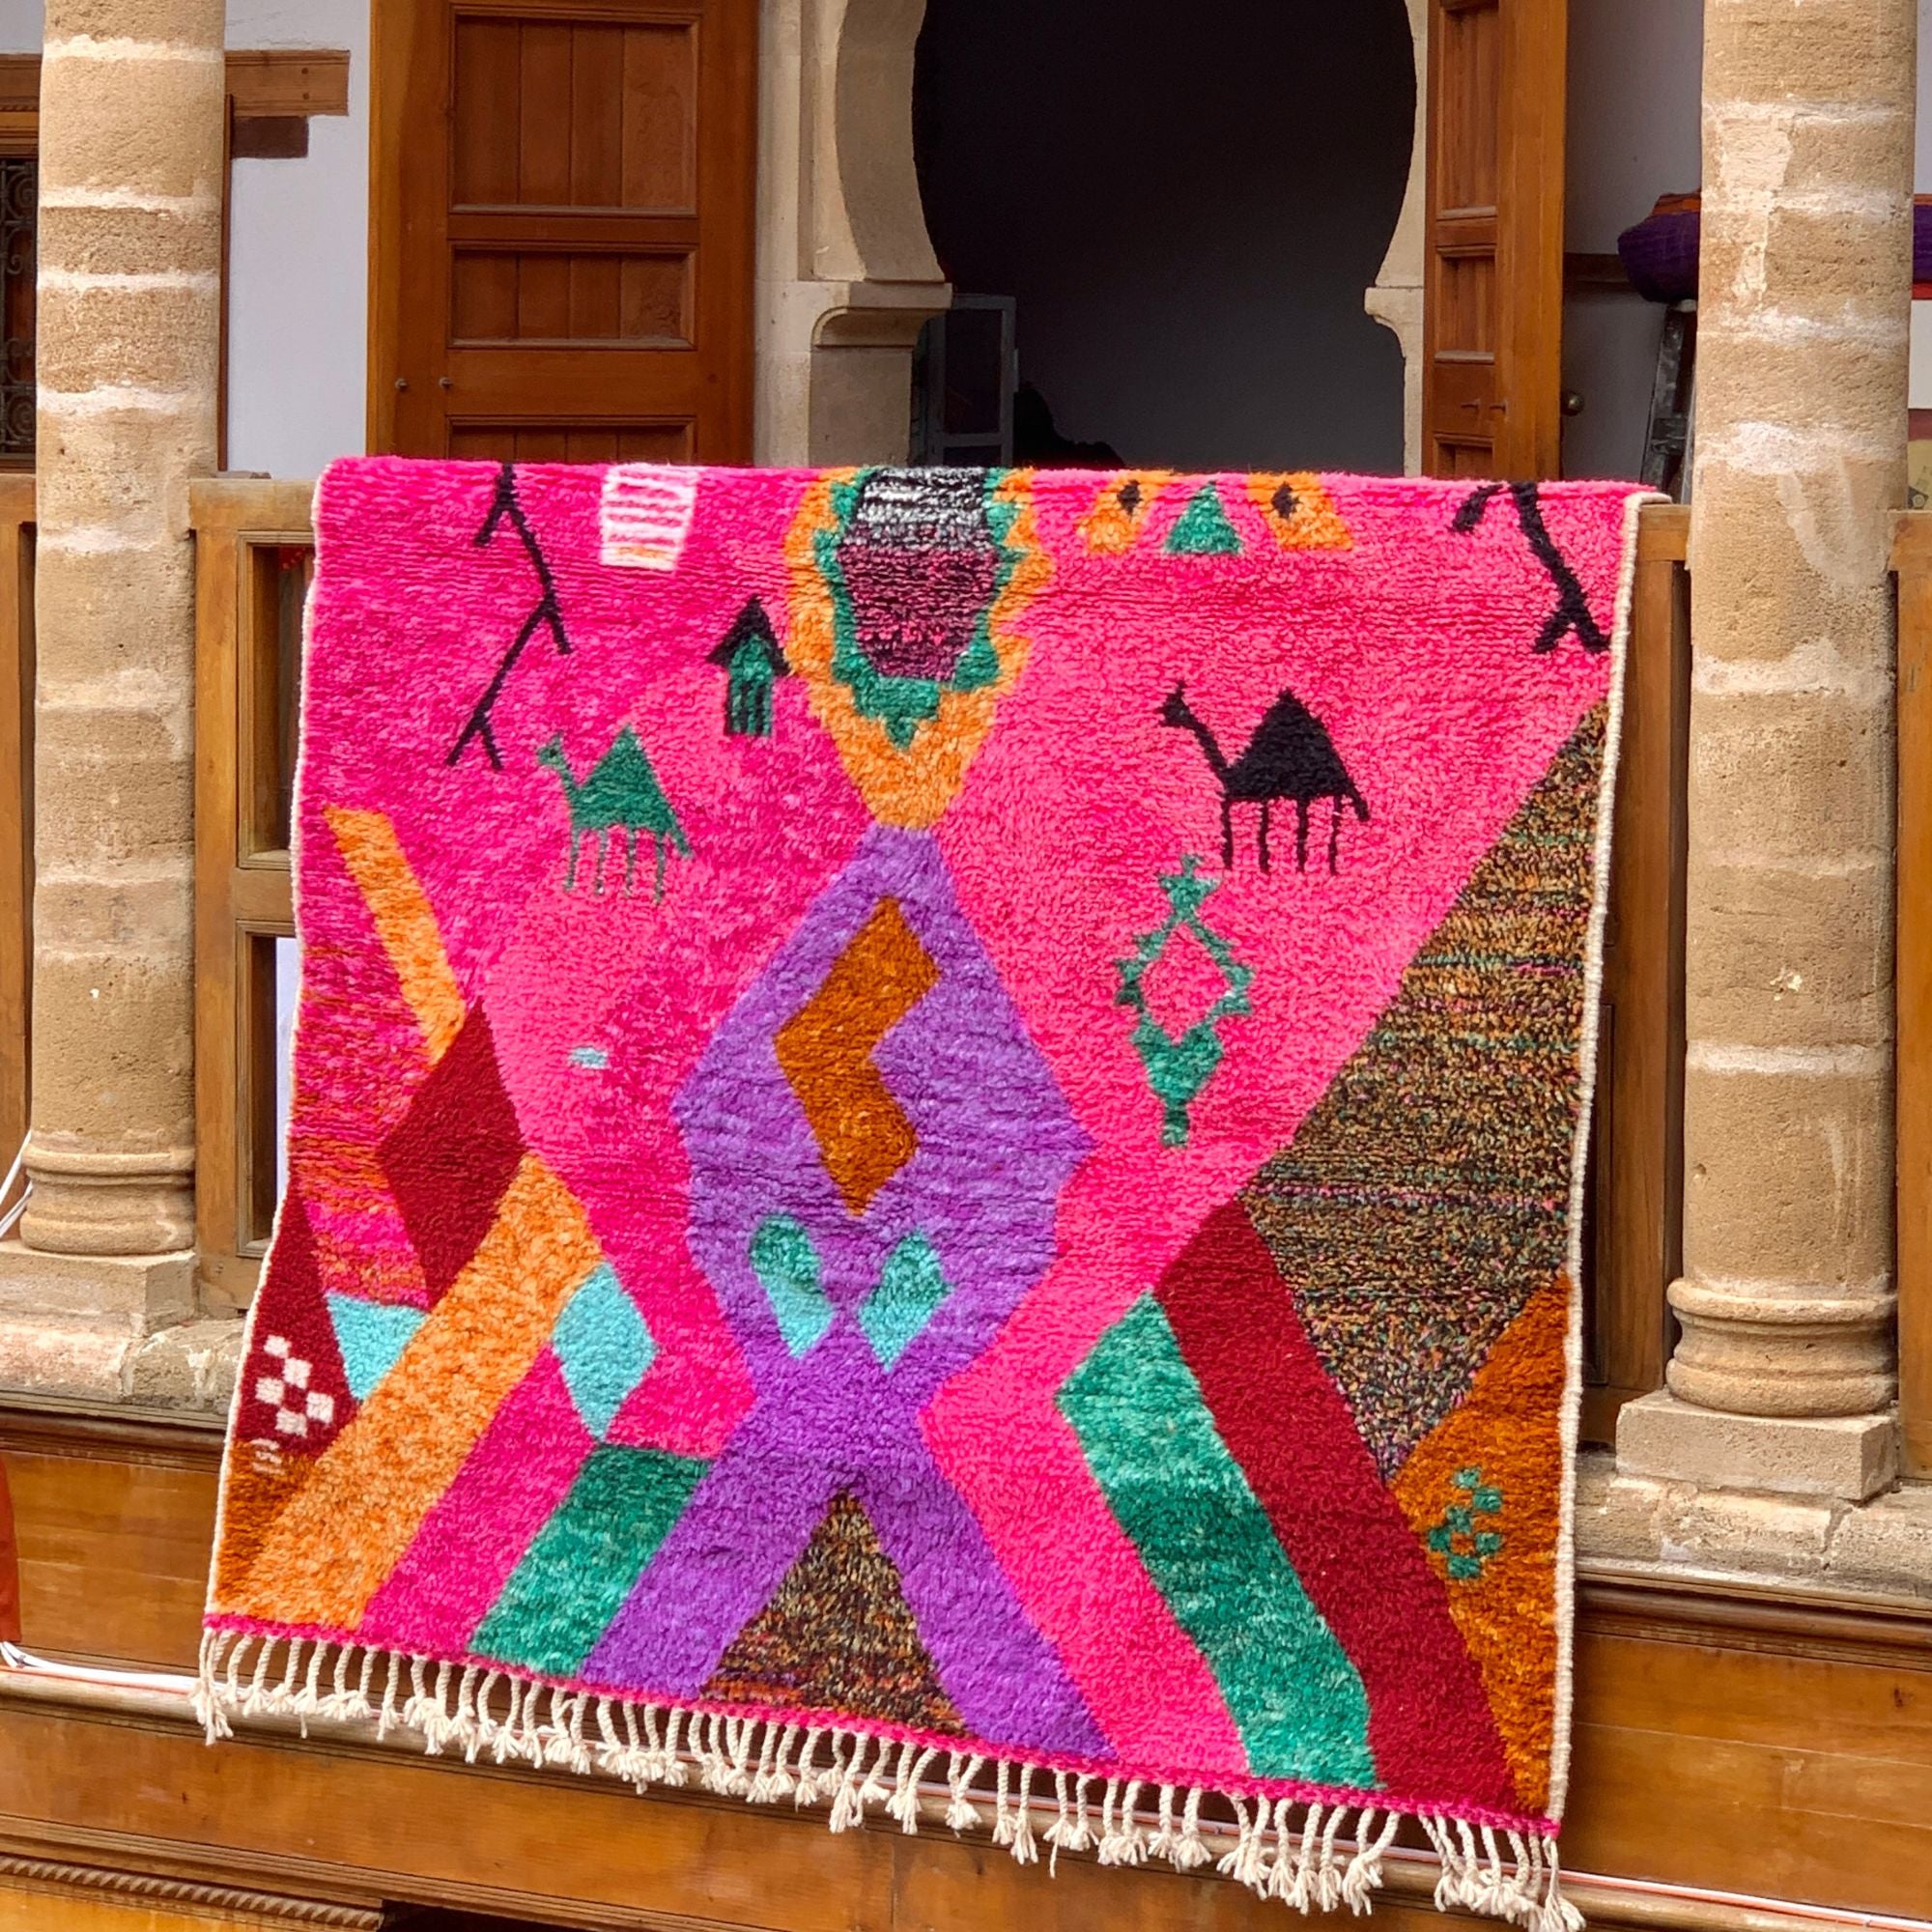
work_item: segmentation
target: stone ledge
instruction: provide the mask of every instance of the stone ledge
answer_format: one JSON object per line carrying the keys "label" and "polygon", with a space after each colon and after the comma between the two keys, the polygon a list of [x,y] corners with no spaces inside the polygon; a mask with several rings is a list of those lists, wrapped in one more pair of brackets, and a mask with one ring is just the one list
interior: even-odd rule
{"label": "stone ledge", "polygon": [[1631,1569],[1766,1587],[1783,1581],[1932,1604],[1932,1485],[1908,1485],[1858,1506],[1838,1499],[1717,1489],[1620,1472],[1609,1455],[1592,1451],[1579,1459],[1577,1528],[1578,1563],[1596,1572]]}
{"label": "stone ledge", "polygon": [[[1620,1474],[1608,1453],[1587,1451],[1579,1459],[1577,1532],[1579,1563],[1600,1574],[1624,1569],[1738,1582],[1761,1589],[1784,1580],[1932,1603],[1932,1485],[1911,1485],[1858,1507],[1833,1499],[1702,1489],[1693,1484]],[[21,1319],[0,1315],[0,1390],[99,1405],[213,1414],[225,1413],[240,1368],[242,1319],[197,1320],[143,1337],[130,1333],[127,1323],[75,1318]]]}
{"label": "stone ledge", "polygon": [[1704,1408],[1660,1390],[1625,1406],[1617,1420],[1616,1457],[1619,1473],[1666,1483],[1691,1481],[1701,1487],[1862,1502],[1889,1487],[1897,1471],[1896,1427],[1889,1413],[1838,1417],[1740,1415]]}
{"label": "stone ledge", "polygon": [[0,1309],[0,1390],[95,1404],[204,1412],[225,1412],[231,1399],[241,1357],[242,1323],[239,1318],[186,1321],[147,1334],[139,1333],[126,1318],[65,1315],[18,1316]]}
{"label": "stone ledge", "polygon": [[107,1256],[58,1254],[27,1248],[18,1238],[0,1239],[0,1319],[117,1321],[124,1331],[145,1334],[185,1322],[193,1312],[195,1297],[195,1258],[191,1251],[160,1256]]}

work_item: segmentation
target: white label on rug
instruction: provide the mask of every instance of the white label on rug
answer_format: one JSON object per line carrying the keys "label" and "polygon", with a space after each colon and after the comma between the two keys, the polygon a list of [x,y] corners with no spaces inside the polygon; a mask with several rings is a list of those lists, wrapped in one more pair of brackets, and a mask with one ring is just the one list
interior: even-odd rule
{"label": "white label on rug", "polygon": [[675,568],[695,514],[698,473],[695,469],[643,465],[617,465],[605,470],[600,502],[600,557],[604,565],[660,570]]}

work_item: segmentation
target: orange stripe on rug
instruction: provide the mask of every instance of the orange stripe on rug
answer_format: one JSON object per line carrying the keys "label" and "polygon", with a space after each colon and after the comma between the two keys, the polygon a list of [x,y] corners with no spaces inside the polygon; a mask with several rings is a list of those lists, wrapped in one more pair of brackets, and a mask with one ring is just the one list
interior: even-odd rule
{"label": "orange stripe on rug", "polygon": [[404,997],[423,1031],[432,1064],[440,1059],[463,1024],[467,1005],[446,954],[435,915],[387,816],[381,811],[330,806],[323,809],[342,858],[370,913],[383,947],[397,975]]}
{"label": "orange stripe on rug", "polygon": [[568,1295],[597,1264],[602,1255],[578,1201],[535,1154],[526,1154],[499,1207],[496,1223],[471,1260],[266,1537],[236,1608],[264,1620],[350,1631],[356,1627],[370,1599],[408,1550],[425,1518],[455,1477],[505,1397],[533,1366]]}

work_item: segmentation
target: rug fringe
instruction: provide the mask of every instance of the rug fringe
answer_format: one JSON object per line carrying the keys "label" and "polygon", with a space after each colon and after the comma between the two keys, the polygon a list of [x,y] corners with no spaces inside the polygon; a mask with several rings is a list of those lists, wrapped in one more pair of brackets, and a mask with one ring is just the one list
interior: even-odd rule
{"label": "rug fringe", "polygon": [[[1580,1932],[1583,1918],[1562,1895],[1554,1838],[1444,1816],[1159,1785],[1150,1831],[1144,1782],[1052,1770],[1052,1797],[1035,1795],[1036,1764],[791,1720],[733,1718],[595,1695],[495,1670],[327,1640],[212,1630],[203,1635],[193,1708],[210,1743],[231,1736],[236,1719],[275,1719],[373,1723],[380,1739],[395,1729],[419,1733],[426,1753],[601,1774],[643,1790],[697,1784],[717,1794],[804,1809],[828,1801],[830,1830],[843,1833],[877,1812],[910,1833],[936,1820],[960,1833],[990,1825],[991,1839],[1021,1863],[1092,1849],[1101,1864],[1131,1865],[1161,1859],[1182,1873],[1209,1862],[1257,1892],[1306,1912],[1368,1912],[1399,1828],[1411,1815],[1440,1861],[1435,1905],[1499,1918],[1529,1932]],[[1203,1828],[1202,1802],[1216,1796],[1233,1810],[1234,1828]],[[991,1791],[974,1780],[990,1768]]]}

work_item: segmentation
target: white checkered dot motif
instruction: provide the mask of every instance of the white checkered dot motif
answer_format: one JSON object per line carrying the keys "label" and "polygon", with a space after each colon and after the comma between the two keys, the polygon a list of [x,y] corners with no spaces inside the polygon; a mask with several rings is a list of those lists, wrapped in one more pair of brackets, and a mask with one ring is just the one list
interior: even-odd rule
{"label": "white checkered dot motif", "polygon": [[264,1343],[264,1352],[280,1363],[280,1376],[265,1376],[256,1380],[255,1399],[275,1409],[275,1427],[279,1434],[295,1437],[306,1437],[311,1421],[326,1426],[334,1420],[334,1400],[328,1393],[308,1389],[313,1364],[293,1353],[289,1338],[272,1334]]}

